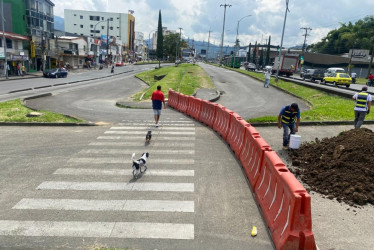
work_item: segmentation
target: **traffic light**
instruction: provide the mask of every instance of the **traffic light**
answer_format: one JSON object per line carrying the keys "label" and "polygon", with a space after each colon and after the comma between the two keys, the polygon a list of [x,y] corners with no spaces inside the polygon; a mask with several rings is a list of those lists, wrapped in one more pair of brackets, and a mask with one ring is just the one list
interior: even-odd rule
{"label": "traffic light", "polygon": [[303,60],[303,56],[301,54],[300,59],[302,62]]}
{"label": "traffic light", "polygon": [[279,45],[278,47],[277,45],[277,51],[281,50],[280,49]]}

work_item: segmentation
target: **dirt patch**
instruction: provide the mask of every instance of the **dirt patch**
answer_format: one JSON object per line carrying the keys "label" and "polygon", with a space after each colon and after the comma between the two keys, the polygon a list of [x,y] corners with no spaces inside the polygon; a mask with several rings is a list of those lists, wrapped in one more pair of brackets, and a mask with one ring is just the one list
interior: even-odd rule
{"label": "dirt patch", "polygon": [[344,202],[352,206],[357,205],[374,204],[374,132],[365,128],[344,131],[336,137],[320,139],[315,138],[315,142],[309,143],[303,143],[298,150],[294,150],[290,154],[293,166],[290,170],[305,183],[308,191],[314,191],[320,193],[330,199],[335,199],[340,202]]}

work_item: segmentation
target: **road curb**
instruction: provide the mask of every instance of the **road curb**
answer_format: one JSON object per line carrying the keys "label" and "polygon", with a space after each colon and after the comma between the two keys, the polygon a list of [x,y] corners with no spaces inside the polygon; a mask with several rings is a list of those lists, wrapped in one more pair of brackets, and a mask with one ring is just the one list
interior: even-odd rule
{"label": "road curb", "polygon": [[[354,125],[354,121],[310,121],[307,122],[301,122],[299,126],[324,126],[343,125]],[[276,122],[262,122],[264,123],[258,122],[260,123],[250,123],[252,126],[257,127],[269,127],[276,126],[279,124]],[[374,120],[367,120],[369,121],[364,121],[364,124],[374,124]]]}

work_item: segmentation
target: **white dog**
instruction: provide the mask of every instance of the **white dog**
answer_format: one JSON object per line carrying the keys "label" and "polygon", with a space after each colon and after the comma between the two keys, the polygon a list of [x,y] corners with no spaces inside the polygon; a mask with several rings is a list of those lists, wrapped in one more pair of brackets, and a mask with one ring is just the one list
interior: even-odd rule
{"label": "white dog", "polygon": [[[146,165],[149,155],[148,151],[147,153],[143,153],[141,157],[137,160],[135,160],[135,153],[132,154],[132,158],[131,158],[133,162],[132,169],[133,167],[133,174],[134,178],[138,178],[136,177],[141,173],[145,172],[147,170],[147,166]],[[144,169],[144,171],[142,171],[142,166]]]}

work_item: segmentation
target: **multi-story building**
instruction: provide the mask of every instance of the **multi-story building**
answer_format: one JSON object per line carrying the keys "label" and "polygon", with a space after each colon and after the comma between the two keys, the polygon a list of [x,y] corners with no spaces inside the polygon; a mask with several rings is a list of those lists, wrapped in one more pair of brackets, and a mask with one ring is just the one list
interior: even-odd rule
{"label": "multi-story building", "polygon": [[[135,33],[134,29],[135,25],[135,17],[131,14],[90,11],[64,9],[65,31],[78,35],[92,37],[108,37],[104,40],[110,39],[108,40],[122,41],[123,47],[128,55],[131,56],[134,54],[134,47]],[[103,41],[103,46],[100,54],[105,55],[109,54],[109,49],[106,41]]]}
{"label": "multi-story building", "polygon": [[[156,50],[157,48],[157,39],[158,35],[157,34],[157,30],[155,31],[154,32],[152,36],[152,50]],[[172,30],[168,30],[167,27],[162,27],[163,35],[164,36],[172,34],[175,34],[176,33],[175,29],[174,31]]]}
{"label": "multi-story building", "polygon": [[[30,69],[35,70],[41,70],[45,68],[55,67],[57,63],[57,59],[54,53],[54,46],[53,42],[54,34],[54,16],[53,12],[54,4],[51,0],[28,0],[14,1],[14,0],[10,2],[23,2],[25,7],[24,8],[25,10],[21,19],[13,20],[13,23],[22,22],[23,19],[26,23],[26,34],[31,37],[30,42],[34,44],[35,50],[34,52],[29,54],[36,55],[30,59]],[[14,9],[15,13],[20,10]]]}
{"label": "multi-story building", "polygon": [[[3,40],[3,35],[0,36],[0,64],[1,74],[5,74],[4,69],[8,69],[8,75],[17,75],[17,66],[20,67],[24,64],[26,68],[25,62],[28,62],[29,56],[28,50],[24,50],[24,43],[30,39],[28,37],[8,32],[4,32],[4,35],[6,39],[5,43]],[[4,66],[5,58],[5,50],[6,54],[8,67]]]}
{"label": "multi-story building", "polygon": [[144,37],[144,33],[140,32],[135,32],[135,44],[134,49],[137,60],[142,60],[146,58],[145,54]]}

